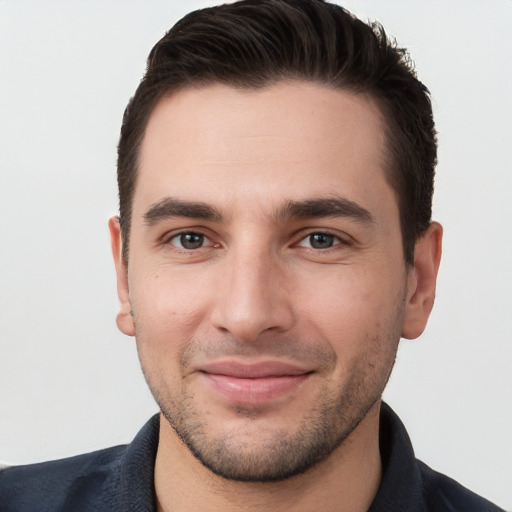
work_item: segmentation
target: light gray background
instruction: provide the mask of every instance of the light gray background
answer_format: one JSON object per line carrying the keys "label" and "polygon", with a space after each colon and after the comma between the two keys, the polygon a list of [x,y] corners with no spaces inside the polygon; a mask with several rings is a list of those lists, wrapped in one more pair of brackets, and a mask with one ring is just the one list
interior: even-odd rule
{"label": "light gray background", "polygon": [[[18,464],[56,458],[130,441],[141,425],[156,409],[140,372],[133,340],[118,333],[114,324],[117,302],[106,224],[108,217],[116,213],[115,151],[123,109],[143,73],[146,56],[153,44],[184,12],[213,2],[156,0],[110,1],[0,0],[0,460]],[[412,53],[419,75],[432,91],[439,133],[440,149],[434,217],[445,226],[444,258],[440,272],[437,302],[428,329],[419,341],[403,341],[386,398],[407,424],[419,458],[501,505],[512,509],[512,205],[511,0],[364,1],[352,0],[343,4],[364,18],[378,19]]]}

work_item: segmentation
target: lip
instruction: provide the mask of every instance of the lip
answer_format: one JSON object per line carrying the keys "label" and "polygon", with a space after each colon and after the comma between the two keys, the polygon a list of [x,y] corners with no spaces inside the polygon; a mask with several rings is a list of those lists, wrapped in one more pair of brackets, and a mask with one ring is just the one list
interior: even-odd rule
{"label": "lip", "polygon": [[198,370],[199,375],[211,390],[233,403],[249,405],[262,405],[286,396],[294,392],[311,376],[313,372],[290,363],[278,361],[263,361],[249,364],[233,361],[218,361],[202,365]]}

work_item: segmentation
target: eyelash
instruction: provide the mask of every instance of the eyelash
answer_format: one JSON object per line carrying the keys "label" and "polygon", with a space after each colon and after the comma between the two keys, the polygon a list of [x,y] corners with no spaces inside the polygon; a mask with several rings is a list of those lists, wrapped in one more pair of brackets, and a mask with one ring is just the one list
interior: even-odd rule
{"label": "eyelash", "polygon": [[[328,231],[324,230],[320,230],[318,231],[312,231],[302,237],[297,245],[305,248],[310,250],[326,252],[330,249],[334,249],[338,246],[350,246],[350,241],[340,236]],[[303,243],[308,241],[312,242],[312,238],[316,236],[317,237],[326,237],[333,240],[331,246],[322,248],[302,245]]]}
{"label": "eyelash", "polygon": [[[204,248],[204,241],[211,241],[209,237],[203,233],[196,231],[183,231],[173,235],[163,242],[166,244],[173,245],[179,250],[186,252],[191,252],[197,249]],[[203,242],[199,247],[193,248],[189,248],[183,247],[183,237],[187,236],[192,236],[201,237]],[[181,242],[181,247],[173,243],[173,240],[177,240],[178,238]],[[220,247],[220,244],[213,244],[213,247]]]}
{"label": "eyelash", "polygon": [[[351,241],[346,239],[327,230],[318,230],[316,231],[311,231],[300,238],[299,242],[294,244],[296,246],[303,247],[307,250],[325,252],[338,246],[351,246]],[[191,231],[183,231],[176,233],[164,240],[164,244],[174,246],[178,250],[188,253],[206,247],[205,242],[211,242],[211,239],[206,235],[198,231],[189,230]],[[308,241],[312,242],[312,237],[326,237],[332,241],[332,244],[328,247],[313,247],[310,245],[302,245]],[[184,240],[187,236],[201,237],[201,244],[197,247],[191,247],[187,248],[183,246]],[[218,248],[222,245],[217,243],[212,243],[212,248]],[[180,240],[180,245],[172,242],[175,240]]]}

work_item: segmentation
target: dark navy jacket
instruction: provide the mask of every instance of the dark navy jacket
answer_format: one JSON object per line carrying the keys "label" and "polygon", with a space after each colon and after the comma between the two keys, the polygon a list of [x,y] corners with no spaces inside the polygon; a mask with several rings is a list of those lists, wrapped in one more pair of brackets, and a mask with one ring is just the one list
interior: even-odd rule
{"label": "dark navy jacket", "polygon": [[[146,424],[130,445],[115,447],[61,460],[10,468],[0,471],[0,512],[155,512],[153,473],[159,434],[159,416],[155,415]],[[504,512],[500,508],[481,498],[451,479],[434,471],[414,457],[412,446],[404,426],[396,415],[387,405],[382,404],[380,441],[383,466],[383,479],[377,495],[368,512]]]}

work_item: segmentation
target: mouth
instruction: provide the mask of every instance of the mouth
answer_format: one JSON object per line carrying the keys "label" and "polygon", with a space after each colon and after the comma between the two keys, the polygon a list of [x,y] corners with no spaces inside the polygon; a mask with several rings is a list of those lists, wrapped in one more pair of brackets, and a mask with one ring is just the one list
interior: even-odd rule
{"label": "mouth", "polygon": [[292,394],[297,391],[314,372],[286,362],[274,361],[264,361],[253,364],[247,364],[234,361],[219,361],[213,363],[202,365],[198,372],[200,376],[210,390],[231,402],[242,405],[263,405],[267,403]]}

